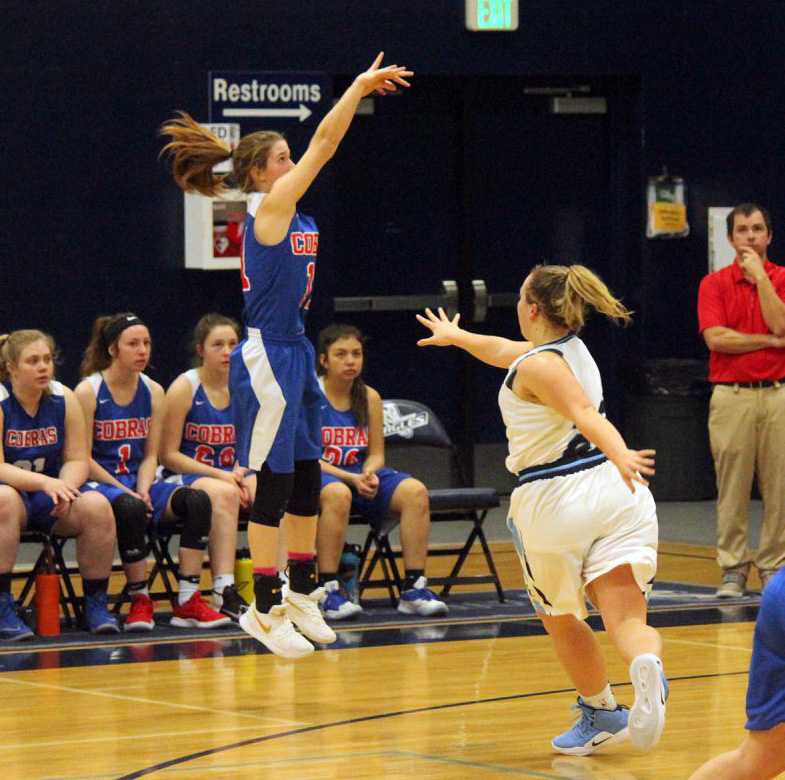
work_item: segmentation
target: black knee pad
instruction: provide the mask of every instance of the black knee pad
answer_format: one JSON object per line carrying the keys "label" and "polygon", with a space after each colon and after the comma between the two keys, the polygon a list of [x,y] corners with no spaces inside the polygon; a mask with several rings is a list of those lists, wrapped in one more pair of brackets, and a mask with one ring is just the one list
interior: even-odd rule
{"label": "black knee pad", "polygon": [[124,494],[116,498],[112,505],[116,524],[119,555],[123,563],[133,563],[145,559],[148,553],[146,530],[148,523],[147,508],[143,501],[128,494]]}
{"label": "black knee pad", "polygon": [[181,547],[198,550],[202,550],[206,548],[211,522],[212,507],[210,499],[205,491],[188,487],[181,487],[173,495],[171,501],[172,512],[183,520],[183,529],[180,542]]}
{"label": "black knee pad", "polygon": [[265,526],[277,528],[290,500],[295,478],[294,473],[275,473],[271,471],[266,462],[258,474],[256,492],[249,521]]}
{"label": "black knee pad", "polygon": [[291,496],[288,503],[287,511],[292,514],[302,516],[308,516],[317,515],[319,511],[319,503],[321,488],[321,469],[318,460],[295,461],[294,483]]}

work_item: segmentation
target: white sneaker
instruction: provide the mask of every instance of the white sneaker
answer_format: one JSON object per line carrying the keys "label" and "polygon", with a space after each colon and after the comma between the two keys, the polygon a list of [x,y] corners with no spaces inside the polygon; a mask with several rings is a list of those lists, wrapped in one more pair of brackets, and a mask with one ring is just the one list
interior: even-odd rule
{"label": "white sneaker", "polygon": [[288,617],[284,605],[273,606],[269,613],[261,613],[252,603],[239,619],[239,625],[243,630],[270,650],[273,654],[286,658],[298,659],[310,654],[314,651],[314,647],[307,639],[297,632]]}
{"label": "white sneaker", "polygon": [[439,600],[435,593],[427,588],[427,579],[421,575],[415,582],[412,588],[401,593],[397,609],[400,613],[427,617],[444,615],[448,614],[448,607],[443,601]]}
{"label": "white sneaker", "polygon": [[338,580],[333,580],[325,583],[323,587],[325,593],[325,597],[321,603],[321,608],[326,618],[333,620],[350,620],[363,612],[362,606],[354,603],[348,599],[346,594]]}
{"label": "white sneaker", "polygon": [[288,617],[308,639],[321,644],[330,644],[336,641],[337,637],[334,631],[326,623],[318,605],[324,596],[324,588],[319,587],[309,594],[298,593],[290,589],[286,589],[283,602]]}
{"label": "white sneaker", "polygon": [[647,751],[656,745],[661,736],[665,722],[666,701],[668,694],[665,680],[659,660],[654,654],[643,654],[633,659],[630,668],[630,676],[635,694],[635,700],[629,714],[629,735],[632,742],[639,750]]}

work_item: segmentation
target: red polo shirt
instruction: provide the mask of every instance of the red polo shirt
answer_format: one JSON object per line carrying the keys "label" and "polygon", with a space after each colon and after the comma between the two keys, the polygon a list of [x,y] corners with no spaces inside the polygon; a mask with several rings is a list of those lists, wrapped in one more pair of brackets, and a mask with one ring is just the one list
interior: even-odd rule
{"label": "red polo shirt", "polygon": [[[709,327],[724,326],[743,333],[756,334],[766,334],[771,333],[763,318],[756,286],[745,279],[735,260],[731,265],[705,276],[700,285],[698,299],[699,329],[701,333]],[[710,351],[709,382],[742,382],[781,379],[785,378],[785,348],[766,348],[745,353],[735,354]],[[764,268],[780,298],[785,302],[785,268],[765,260]]]}

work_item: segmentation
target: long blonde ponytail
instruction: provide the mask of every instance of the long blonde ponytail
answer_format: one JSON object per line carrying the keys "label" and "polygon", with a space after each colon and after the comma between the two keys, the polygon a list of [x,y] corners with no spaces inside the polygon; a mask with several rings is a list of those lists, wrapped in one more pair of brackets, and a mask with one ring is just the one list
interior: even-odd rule
{"label": "long blonde ponytail", "polygon": [[531,271],[528,294],[541,308],[546,316],[553,322],[577,333],[584,326],[590,307],[612,320],[628,325],[631,321],[631,312],[613,295],[605,284],[594,272],[582,265],[561,266],[557,265],[538,265]]}

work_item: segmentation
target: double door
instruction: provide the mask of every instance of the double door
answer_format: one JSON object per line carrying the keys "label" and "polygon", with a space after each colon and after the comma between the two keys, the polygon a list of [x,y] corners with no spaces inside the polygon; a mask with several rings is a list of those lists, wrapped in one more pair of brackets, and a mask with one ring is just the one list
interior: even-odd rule
{"label": "double door", "polygon": [[[340,149],[326,184],[334,199],[318,288],[323,301],[319,321],[329,318],[358,325],[368,337],[365,377],[384,396],[416,399],[432,407],[459,446],[466,470],[472,474],[474,445],[505,440],[495,397],[504,372],[481,364],[455,349],[417,348],[416,341],[427,334],[413,314],[425,305],[444,305],[460,312],[463,327],[515,339],[521,338],[515,310],[520,286],[530,269],[539,262],[584,263],[599,272],[620,295],[635,277],[630,272],[631,229],[637,219],[638,152],[634,134],[636,89],[621,78],[589,87],[592,98],[605,98],[605,113],[564,113],[566,103],[553,100],[553,87],[514,77],[451,78],[423,76],[405,95],[376,100],[373,114],[358,116]],[[619,350],[618,339],[602,324],[594,321],[584,333],[602,369],[613,370]]]}

